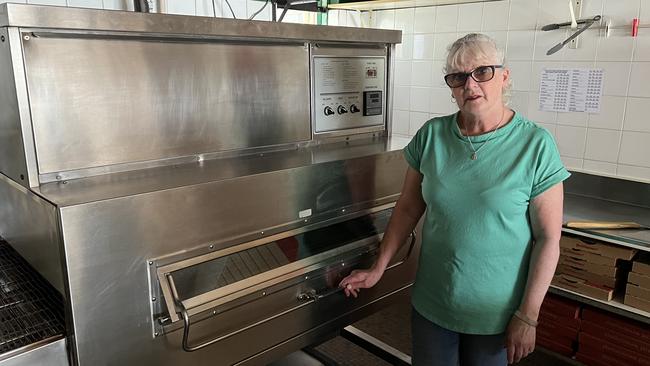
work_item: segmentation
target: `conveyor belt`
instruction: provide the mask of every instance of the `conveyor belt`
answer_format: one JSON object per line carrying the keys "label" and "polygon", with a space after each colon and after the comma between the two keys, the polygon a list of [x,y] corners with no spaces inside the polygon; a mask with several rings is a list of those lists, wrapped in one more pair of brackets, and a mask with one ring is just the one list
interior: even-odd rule
{"label": "conveyor belt", "polygon": [[53,288],[8,244],[0,237],[0,355],[23,347],[45,339],[64,334],[63,300],[61,295]]}

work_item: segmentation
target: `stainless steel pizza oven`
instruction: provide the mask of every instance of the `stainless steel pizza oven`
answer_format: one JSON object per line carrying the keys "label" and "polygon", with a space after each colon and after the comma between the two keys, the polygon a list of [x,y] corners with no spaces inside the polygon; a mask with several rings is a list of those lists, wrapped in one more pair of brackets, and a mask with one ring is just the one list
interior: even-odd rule
{"label": "stainless steel pizza oven", "polygon": [[414,276],[419,242],[412,234],[378,286],[363,292],[358,299],[346,299],[336,285],[350,270],[371,264],[403,182],[406,165],[400,151],[407,141],[389,136],[392,95],[393,51],[401,37],[398,31],[359,29],[66,8],[0,4],[0,110],[0,234],[63,296],[66,344],[72,365],[168,365],[261,364],[315,342],[407,293]]}

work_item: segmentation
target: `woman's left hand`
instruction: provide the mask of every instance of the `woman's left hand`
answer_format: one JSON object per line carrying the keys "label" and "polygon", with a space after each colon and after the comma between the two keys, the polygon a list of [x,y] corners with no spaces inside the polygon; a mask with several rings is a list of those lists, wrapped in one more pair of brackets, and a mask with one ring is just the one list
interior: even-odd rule
{"label": "woman's left hand", "polygon": [[528,324],[513,316],[506,331],[506,342],[508,361],[509,364],[513,364],[518,362],[523,358],[533,352],[535,348],[536,328]]}

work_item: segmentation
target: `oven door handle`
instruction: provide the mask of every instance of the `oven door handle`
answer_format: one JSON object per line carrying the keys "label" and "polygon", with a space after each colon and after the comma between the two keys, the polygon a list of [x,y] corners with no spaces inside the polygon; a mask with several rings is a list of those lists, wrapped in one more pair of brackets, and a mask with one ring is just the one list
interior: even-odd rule
{"label": "oven door handle", "polygon": [[306,306],[316,301],[316,298],[311,298],[298,305],[271,316],[248,325],[244,327],[218,337],[192,346],[189,341],[189,333],[191,324],[189,315],[187,311],[184,307],[181,307],[181,312],[184,324],[182,344],[183,351],[190,352],[196,351],[231,337],[255,327],[283,316]]}
{"label": "oven door handle", "polygon": [[321,292],[317,292],[313,290],[302,293],[298,296],[298,300],[311,303],[322,299],[335,294],[343,291],[343,287],[334,287]]}
{"label": "oven door handle", "polygon": [[337,287],[318,293],[313,290],[299,294],[297,298],[301,303],[295,306],[266,318],[253,323],[221,336],[192,346],[189,341],[189,335],[191,323],[189,314],[181,302],[176,302],[180,308],[184,325],[183,332],[182,347],[184,351],[189,352],[196,351],[236,335],[245,331],[293,312],[311,304],[319,300],[342,291],[342,288]]}

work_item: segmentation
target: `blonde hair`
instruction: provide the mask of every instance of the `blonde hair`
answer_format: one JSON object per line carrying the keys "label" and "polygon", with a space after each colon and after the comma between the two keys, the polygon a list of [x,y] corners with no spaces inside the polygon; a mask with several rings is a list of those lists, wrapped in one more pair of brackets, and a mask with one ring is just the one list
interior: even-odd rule
{"label": "blonde hair", "polygon": [[[488,64],[494,64],[505,65],[505,60],[504,51],[498,47],[494,39],[484,34],[476,33],[470,33],[456,40],[456,41],[449,46],[446,64],[443,70],[444,74],[462,70],[462,66],[475,61],[484,61]],[[507,83],[503,89],[503,102],[507,105],[510,99],[511,79],[509,78]]]}

